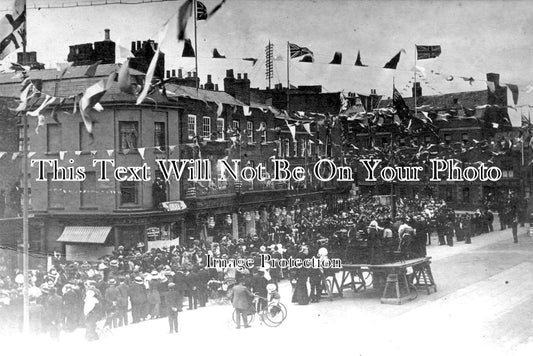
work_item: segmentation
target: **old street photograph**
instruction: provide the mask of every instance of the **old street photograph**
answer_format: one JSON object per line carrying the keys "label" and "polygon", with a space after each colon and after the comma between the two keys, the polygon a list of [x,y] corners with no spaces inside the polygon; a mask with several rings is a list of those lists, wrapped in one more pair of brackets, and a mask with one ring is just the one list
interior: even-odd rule
{"label": "old street photograph", "polygon": [[52,355],[146,355],[157,354],[226,355],[533,355],[533,123],[531,117],[533,102],[533,3],[528,1],[316,0],[0,0],[0,353]]}

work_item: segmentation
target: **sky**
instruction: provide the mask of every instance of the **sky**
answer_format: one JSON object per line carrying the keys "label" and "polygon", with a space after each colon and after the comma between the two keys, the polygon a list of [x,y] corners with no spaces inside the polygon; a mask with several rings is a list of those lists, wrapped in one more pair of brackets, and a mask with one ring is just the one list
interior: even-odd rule
{"label": "sky", "polygon": [[[442,54],[437,58],[417,61],[417,65],[426,70],[422,86],[424,95],[486,89],[485,76],[487,72],[500,73],[501,83],[517,84],[520,90],[519,104],[533,104],[533,93],[526,93],[528,85],[533,85],[533,67],[531,61],[533,42],[533,1],[383,1],[313,0],[227,0],[219,12],[209,20],[198,22],[199,75],[203,84],[207,74],[212,74],[214,82],[222,86],[225,69],[233,69],[237,73],[247,72],[253,87],[265,87],[268,83],[265,79],[264,50],[269,40],[273,43],[275,56],[273,85],[279,82],[286,84],[286,56],[287,41],[310,48],[315,53],[315,63],[300,63],[294,58],[290,64],[290,82],[294,85],[321,84],[326,92],[342,91],[368,94],[372,88],[385,97],[392,97],[392,82],[406,96],[411,96],[412,69],[415,62],[415,45],[442,45]],[[132,5],[115,5],[53,9],[46,9],[47,5],[71,4],[75,3],[88,4],[90,0],[28,0],[28,50],[38,51],[38,59],[49,67],[66,60],[69,45],[103,40],[105,27],[111,29],[111,39],[129,49],[132,40],[155,39],[164,22],[175,14],[184,0]],[[166,53],[167,70],[181,68],[186,72],[194,70],[194,59],[181,57],[182,44],[176,42],[176,23],[174,19],[161,49]],[[388,70],[381,67],[403,48],[397,70]],[[343,65],[329,65],[335,51],[343,52]],[[228,59],[211,59],[212,48],[216,48]],[[353,66],[359,50],[366,68]],[[202,0],[209,10],[221,0]],[[254,67],[251,62],[241,61],[245,57],[255,57],[260,59]],[[510,113],[515,124],[521,110],[527,112],[527,107]],[[194,39],[194,28],[191,20],[187,29],[187,35]],[[472,77],[476,79],[471,85],[458,76]],[[5,8],[10,1],[0,0],[0,8]],[[446,80],[450,75],[455,78],[451,81]],[[106,0],[92,0],[96,3]]]}

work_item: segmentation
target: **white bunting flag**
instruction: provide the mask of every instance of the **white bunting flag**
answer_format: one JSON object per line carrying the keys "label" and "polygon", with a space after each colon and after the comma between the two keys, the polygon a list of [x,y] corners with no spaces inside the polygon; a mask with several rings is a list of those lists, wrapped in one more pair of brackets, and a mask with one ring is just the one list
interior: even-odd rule
{"label": "white bunting flag", "polygon": [[145,149],[144,147],[142,148],[138,148],[138,152],[143,160],[144,160]]}
{"label": "white bunting flag", "polygon": [[66,151],[59,151],[59,154],[60,160],[64,160],[65,154],[68,152]]}
{"label": "white bunting flag", "polygon": [[112,150],[106,150],[107,153],[110,158],[113,154],[114,150],[110,149]]}

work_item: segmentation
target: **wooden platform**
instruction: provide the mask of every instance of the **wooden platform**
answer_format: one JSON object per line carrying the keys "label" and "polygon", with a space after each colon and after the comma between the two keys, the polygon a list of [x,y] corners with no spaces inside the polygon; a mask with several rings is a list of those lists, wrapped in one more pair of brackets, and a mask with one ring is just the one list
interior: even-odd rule
{"label": "wooden platform", "polygon": [[376,265],[364,264],[349,264],[343,265],[340,290],[350,288],[356,292],[367,287],[368,276],[371,272],[373,278],[376,273],[381,273],[387,276],[381,301],[381,303],[390,304],[402,304],[415,298],[418,290],[424,290],[429,294],[438,290],[432,274],[430,264],[431,257],[424,257],[422,258],[412,259],[393,263]]}

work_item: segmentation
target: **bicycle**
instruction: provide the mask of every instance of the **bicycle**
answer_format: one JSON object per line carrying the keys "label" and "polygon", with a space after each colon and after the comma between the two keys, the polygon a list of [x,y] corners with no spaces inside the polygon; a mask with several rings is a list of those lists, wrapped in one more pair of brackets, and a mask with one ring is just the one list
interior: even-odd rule
{"label": "bicycle", "polygon": [[[276,327],[280,325],[286,319],[287,315],[287,310],[284,304],[280,302],[275,302],[273,301],[269,303],[263,308],[259,311],[260,300],[267,300],[267,299],[258,295],[253,295],[256,299],[250,307],[246,316],[247,320],[247,324],[251,324],[255,319],[255,314],[259,315],[260,321],[270,327]],[[232,316],[233,322],[237,325],[236,312],[234,309]]]}

